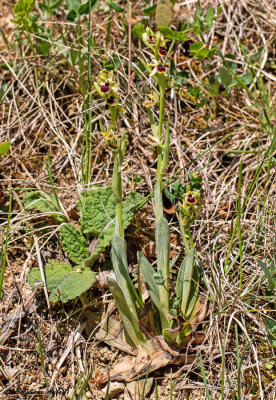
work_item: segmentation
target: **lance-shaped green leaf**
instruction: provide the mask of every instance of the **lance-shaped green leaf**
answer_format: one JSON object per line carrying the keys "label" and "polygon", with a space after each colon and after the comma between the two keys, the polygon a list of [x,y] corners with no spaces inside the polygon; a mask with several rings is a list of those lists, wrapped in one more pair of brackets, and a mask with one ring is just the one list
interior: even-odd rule
{"label": "lance-shaped green leaf", "polygon": [[198,286],[199,273],[198,269],[195,265],[194,260],[194,248],[192,248],[185,257],[180,267],[177,279],[176,288],[176,296],[181,299],[181,303],[180,307],[182,312],[184,316],[188,319],[192,312],[194,308],[197,299],[198,293]]}
{"label": "lance-shaped green leaf", "polygon": [[191,281],[190,290],[186,307],[186,312],[185,314],[188,320],[192,318],[192,315],[198,298],[199,288],[199,279],[200,275],[199,270],[196,264],[195,263],[194,267]]}
{"label": "lance-shaped green leaf", "polygon": [[[156,223],[155,237],[157,252],[157,266],[158,270],[162,275],[164,279],[164,284],[159,286],[159,296],[161,304],[165,314],[168,314],[169,310],[169,263],[170,241],[170,233],[168,221],[164,217],[160,217]],[[170,328],[170,324],[168,325],[167,319],[162,318],[161,314],[161,321],[162,329]]]}
{"label": "lance-shaped green leaf", "polygon": [[137,348],[142,344],[146,342],[146,339],[144,335],[141,331],[139,327],[139,323],[136,310],[134,314],[131,310],[129,302],[126,299],[118,283],[107,276],[107,281],[112,294],[114,298],[122,319],[126,335],[130,339],[131,343],[129,343]]}
{"label": "lance-shaped green leaf", "polygon": [[86,240],[82,234],[77,228],[72,225],[68,223],[61,226],[60,231],[60,239],[64,250],[67,254],[70,259],[77,264],[81,264],[89,255],[88,244]]}
{"label": "lance-shaped green leaf", "polygon": [[265,323],[268,333],[268,337],[271,341],[273,349],[274,348],[276,348],[276,321],[270,318],[266,318],[266,322]]}
{"label": "lance-shaped green leaf", "polygon": [[[54,261],[56,260],[50,260],[48,264],[44,268],[44,272],[47,289],[50,293],[50,301],[54,302],[61,301],[64,303],[79,296],[91,287],[96,280],[95,275],[97,274],[88,268],[77,266],[72,268],[70,264]],[[34,268],[30,270],[27,279],[29,284],[33,287],[43,285],[40,270],[39,268]]]}
{"label": "lance-shaped green leaf", "polygon": [[145,256],[140,252],[138,255],[138,261],[140,269],[141,269],[146,288],[150,296],[153,303],[158,310],[160,314],[160,318],[164,321],[168,320],[165,322],[169,325],[170,324],[167,313],[166,315],[162,306],[159,295],[159,287],[156,283],[154,277],[154,276],[156,272],[155,271]]}
{"label": "lance-shaped green leaf", "polygon": [[126,248],[126,244],[125,240],[115,233],[113,237],[112,244],[112,261],[113,267],[116,277],[116,279],[122,291],[132,313],[137,315],[137,313],[134,299],[136,299],[138,303],[142,307],[141,301],[134,287],[129,275],[128,268]]}
{"label": "lance-shaped green leaf", "polygon": [[39,192],[27,192],[23,194],[23,199],[27,210],[36,209],[40,212],[43,213],[49,213],[49,215],[53,217],[59,222],[63,222],[67,219],[66,218],[65,216],[61,215],[60,210],[56,203],[56,201],[53,196],[50,195],[45,193]]}
{"label": "lance-shaped green leaf", "polygon": [[276,290],[276,274],[275,265],[272,261],[271,267],[269,270],[268,268],[264,262],[260,260],[258,260],[258,264],[260,265],[264,272],[272,289],[275,290]]}

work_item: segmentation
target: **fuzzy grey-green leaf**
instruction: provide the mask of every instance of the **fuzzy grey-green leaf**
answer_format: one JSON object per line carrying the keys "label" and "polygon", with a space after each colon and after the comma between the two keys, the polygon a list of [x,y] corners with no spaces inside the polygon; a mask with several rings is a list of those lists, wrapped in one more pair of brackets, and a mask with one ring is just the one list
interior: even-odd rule
{"label": "fuzzy grey-green leaf", "polygon": [[[97,258],[104,250],[108,246],[110,245],[112,240],[115,227],[115,206],[116,202],[113,195],[111,186],[105,188],[112,195],[109,198],[109,204],[114,204],[114,208],[113,211],[109,210],[109,216],[113,220],[109,220],[107,224],[104,225],[107,221],[105,217],[103,208],[99,207],[98,208],[99,213],[97,214],[93,212],[89,214],[89,210],[96,202],[86,202],[84,198],[83,202],[83,206],[80,207],[83,218],[81,218],[82,227],[84,232],[88,232],[92,233],[87,227],[97,226],[98,230],[101,226],[102,228],[98,237],[99,241],[97,246],[89,257],[83,264],[87,266],[91,266]],[[122,209],[123,207],[123,224],[124,228],[127,228],[131,221],[135,212],[137,206],[142,199],[142,196],[138,193],[130,193],[123,202]],[[100,198],[103,200],[103,198],[107,199],[107,195]],[[86,197],[88,198],[92,195],[90,194]],[[101,218],[105,223],[101,223]],[[109,206],[104,209],[107,210]]]}
{"label": "fuzzy grey-green leaf", "polygon": [[111,223],[112,223],[115,216],[116,201],[113,195],[112,188],[111,186],[108,186],[104,188],[98,188],[86,193],[82,197],[81,215],[80,221],[83,232],[86,234],[98,235]]}
{"label": "fuzzy grey-green leaf", "polygon": [[171,22],[173,14],[172,8],[173,8],[172,2],[169,0],[162,0],[157,3],[155,14],[155,22],[158,27],[160,25],[165,26],[169,26]]}
{"label": "fuzzy grey-green leaf", "polygon": [[89,255],[89,248],[88,244],[86,240],[82,234],[77,228],[72,225],[68,223],[61,226],[60,231],[60,239],[64,250],[67,254],[70,259],[77,264],[82,263],[84,259],[86,259]]}
{"label": "fuzzy grey-green leaf", "polygon": [[[48,264],[44,267],[44,271],[47,289],[50,294],[49,300],[53,302],[61,301],[64,303],[79,296],[91,287],[96,280],[95,276],[96,273],[85,267],[76,266],[73,269],[70,264],[54,261],[56,260],[50,260]],[[42,280],[40,270],[39,268],[34,268],[29,271],[27,279],[29,284],[33,287],[42,284]]]}

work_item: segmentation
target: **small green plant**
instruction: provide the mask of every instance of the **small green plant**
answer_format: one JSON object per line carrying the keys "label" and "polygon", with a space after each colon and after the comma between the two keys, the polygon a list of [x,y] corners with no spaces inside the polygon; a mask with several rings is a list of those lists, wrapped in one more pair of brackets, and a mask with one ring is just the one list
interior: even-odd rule
{"label": "small green plant", "polygon": [[276,265],[275,261],[271,260],[271,264],[269,268],[263,261],[259,260],[258,261],[258,262],[264,273],[267,280],[270,286],[266,288],[266,292],[267,296],[272,299],[274,303],[275,313],[275,319],[270,318],[266,318],[266,328],[268,333],[268,337],[270,340],[273,347],[276,348]]}
{"label": "small green plant", "polygon": [[[39,15],[35,10],[35,0],[18,0],[13,9],[14,13],[14,23],[18,26],[19,30],[26,38],[31,50],[34,52],[36,52],[42,56],[48,56],[51,46],[50,42],[51,38],[51,33],[49,29],[44,25],[40,19]],[[56,8],[58,4],[51,4],[52,9]],[[50,8],[50,5],[47,6]]]}
{"label": "small green plant", "polygon": [[1,143],[0,146],[0,159],[1,161],[2,156],[7,153],[10,150],[10,146],[11,144],[8,140],[7,142]]}
{"label": "small green plant", "polygon": [[18,0],[14,7],[14,23],[18,25],[19,27],[27,32],[32,32],[36,31],[37,28],[36,23],[38,16],[36,16],[31,13],[34,7],[35,1],[36,0]]}
{"label": "small green plant", "polygon": [[5,267],[6,269],[7,254],[8,246],[10,231],[10,223],[12,212],[12,189],[10,184],[10,190],[8,216],[7,221],[6,232],[1,235],[1,243],[0,264],[0,301],[2,297],[2,290],[4,281]]}
{"label": "small green plant", "polygon": [[[79,285],[82,293],[91,287],[95,280],[94,273],[87,267],[91,267],[100,254],[110,245],[115,228],[115,214],[116,202],[111,185],[103,188],[97,188],[84,192],[81,196],[77,205],[81,215],[80,220],[80,230],[71,224],[66,222],[67,218],[59,208],[54,197],[48,194],[39,192],[27,192],[23,195],[25,206],[27,210],[35,209],[55,219],[61,224],[59,230],[59,237],[61,245],[67,256],[75,266],[74,268],[68,264],[61,263],[51,260],[45,267],[45,277],[47,286],[51,293],[50,300],[54,302],[59,301],[65,302],[73,298],[77,297],[80,293],[72,291],[69,297],[59,285],[66,276],[70,277],[70,283],[80,281],[81,277],[90,275],[91,278],[86,285]],[[123,202],[123,211],[122,215],[123,221],[123,227],[126,228],[130,223],[137,207],[142,198],[140,194],[136,193],[130,193]],[[30,270],[28,277],[28,281],[33,287],[42,280],[39,269]],[[89,245],[91,240],[94,240],[94,249],[89,253]],[[55,275],[58,275],[58,280],[55,280]],[[59,290],[60,296],[56,295]],[[92,274],[87,274],[89,270]]]}

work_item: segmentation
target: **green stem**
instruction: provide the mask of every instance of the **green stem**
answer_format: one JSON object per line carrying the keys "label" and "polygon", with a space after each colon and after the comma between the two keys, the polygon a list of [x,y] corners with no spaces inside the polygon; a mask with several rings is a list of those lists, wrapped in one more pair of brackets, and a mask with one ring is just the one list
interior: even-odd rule
{"label": "green stem", "polygon": [[8,218],[6,230],[5,245],[1,245],[2,249],[0,257],[1,270],[0,275],[0,301],[2,296],[2,291],[4,279],[5,270],[7,258],[7,253],[9,237],[10,223],[10,222],[12,211],[11,212],[12,206],[12,194],[11,183],[10,186],[9,190],[10,194],[9,205]]}
{"label": "green stem", "polygon": [[168,58],[170,55],[175,45],[176,41],[176,39],[173,39],[173,40],[167,53],[167,55],[165,59],[164,64],[165,65],[168,59]]}
{"label": "green stem", "polygon": [[111,117],[111,128],[114,132],[115,130],[116,123],[117,117],[117,106],[109,106],[109,109]]}
{"label": "green stem", "polygon": [[[162,189],[162,185],[163,175],[162,171],[163,157],[163,152],[161,146],[157,146],[157,177],[154,194],[156,220],[163,215]],[[164,102],[165,90],[161,82],[159,86],[160,94],[159,122],[158,126],[157,135],[159,139],[160,139],[162,135],[162,131],[164,114]]]}
{"label": "green stem", "polygon": [[190,248],[190,247],[189,243],[187,239],[187,235],[183,222],[181,214],[179,214],[179,223],[181,235],[183,240],[186,252],[187,253],[189,252]]}
{"label": "green stem", "polygon": [[122,202],[116,202],[116,214],[119,227],[119,233],[121,238],[124,238],[123,219],[122,221]]}
{"label": "green stem", "polygon": [[119,234],[121,238],[124,238],[123,220],[122,215],[122,182],[120,168],[120,164],[118,158],[118,154],[115,152],[113,152],[114,164],[113,174],[112,185],[113,193],[116,200],[116,217],[118,225],[119,230]]}
{"label": "green stem", "polygon": [[91,15],[91,2],[89,2],[89,11],[88,30],[89,34],[90,32],[88,39],[88,129],[86,129],[86,172],[85,181],[86,185],[88,185],[90,180],[91,168],[91,147],[92,125],[92,96],[91,91],[92,87],[91,66]]}
{"label": "green stem", "polygon": [[160,109],[159,116],[158,134],[158,138],[161,138],[162,134],[163,121],[164,117],[165,96],[165,89],[163,81],[163,76],[159,85],[160,97],[160,104],[159,111]]}
{"label": "green stem", "polygon": [[194,244],[192,236],[190,229],[190,226],[187,226],[187,231],[190,244],[190,248],[193,248],[194,246]]}
{"label": "green stem", "polygon": [[[169,263],[170,241],[170,237],[169,226],[163,215],[162,186],[165,159],[166,155],[164,151],[164,147],[160,144],[157,148],[157,172],[156,183],[154,193],[154,201],[155,209],[156,227],[155,231],[156,235],[157,259],[157,268],[161,273],[164,279],[164,284],[159,286],[159,291],[160,301],[165,314],[160,315],[162,330],[170,327],[170,322],[167,317],[169,310],[169,303],[170,299],[169,290]],[[159,83],[160,100],[159,109],[159,121],[157,131],[153,132],[154,136],[161,140],[163,127],[165,98],[166,81],[164,81],[162,77]],[[160,233],[162,237],[160,239]]]}
{"label": "green stem", "polygon": [[154,199],[155,215],[156,221],[161,217],[163,217],[163,210],[162,191],[162,179],[157,179],[154,191]]}

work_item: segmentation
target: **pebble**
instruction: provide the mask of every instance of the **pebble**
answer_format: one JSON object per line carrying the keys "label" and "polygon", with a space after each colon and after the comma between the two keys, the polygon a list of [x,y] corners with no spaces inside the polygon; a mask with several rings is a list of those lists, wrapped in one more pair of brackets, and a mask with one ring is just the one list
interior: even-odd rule
{"label": "pebble", "polygon": [[[109,391],[108,398],[111,399],[123,391],[124,391],[125,386],[124,383],[118,382],[111,382],[109,387]],[[108,386],[108,385],[102,390],[104,394],[106,394]]]}
{"label": "pebble", "polygon": [[92,399],[93,398],[93,394],[89,391],[88,390],[85,394],[88,399]]}

